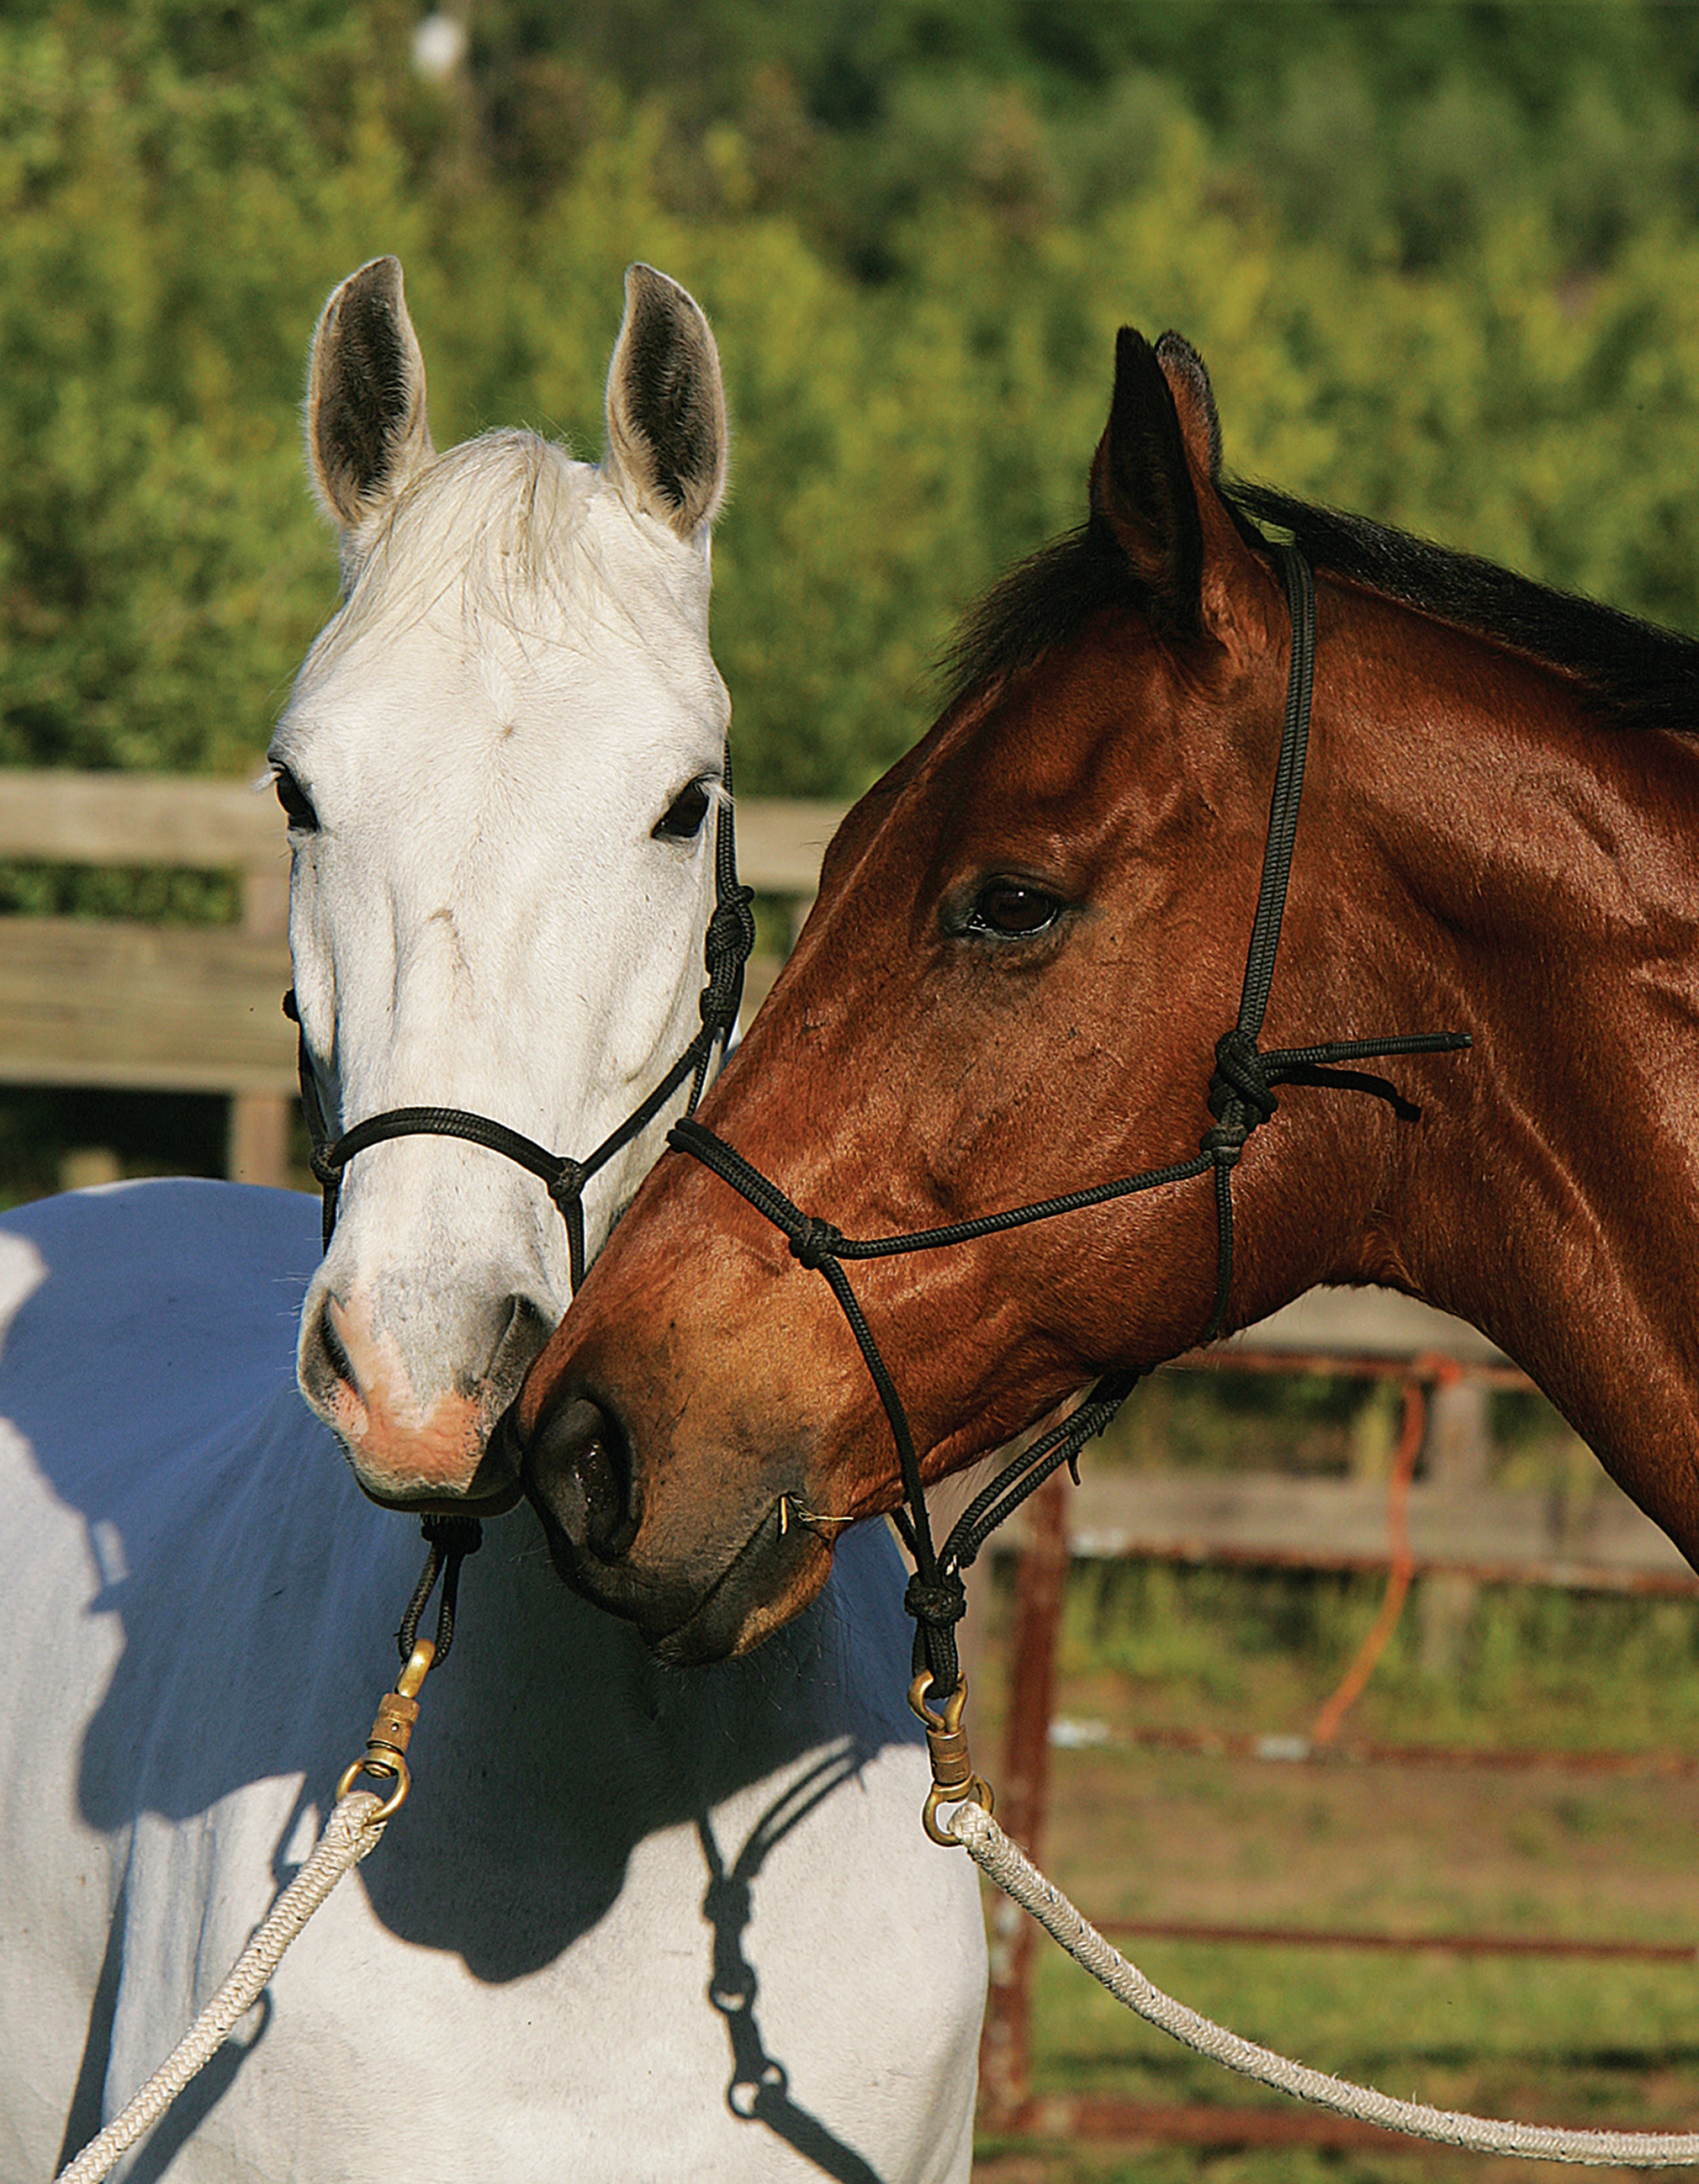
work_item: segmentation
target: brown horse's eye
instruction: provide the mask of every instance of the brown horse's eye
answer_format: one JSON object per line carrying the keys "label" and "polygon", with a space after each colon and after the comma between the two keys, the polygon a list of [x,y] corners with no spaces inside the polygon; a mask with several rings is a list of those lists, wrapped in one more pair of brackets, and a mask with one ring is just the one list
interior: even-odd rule
{"label": "brown horse's eye", "polygon": [[653,838],[686,841],[692,839],[700,833],[712,801],[707,788],[701,782],[694,782],[680,793],[652,830]]}
{"label": "brown horse's eye", "polygon": [[320,822],[311,800],[291,771],[286,767],[278,767],[274,778],[274,787],[277,798],[292,828],[305,832],[318,832]]}
{"label": "brown horse's eye", "polygon": [[1030,938],[1048,929],[1065,906],[1059,898],[1033,885],[1001,878],[985,884],[975,900],[968,922],[969,930],[1009,938]]}

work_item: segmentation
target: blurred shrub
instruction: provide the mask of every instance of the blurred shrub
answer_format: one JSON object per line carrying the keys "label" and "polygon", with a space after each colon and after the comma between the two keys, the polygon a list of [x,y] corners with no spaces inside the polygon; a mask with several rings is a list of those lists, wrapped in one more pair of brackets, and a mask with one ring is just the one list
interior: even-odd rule
{"label": "blurred shrub", "polygon": [[[484,0],[461,71],[428,81],[411,64],[418,9],[398,1],[19,0],[0,20],[0,764],[244,770],[258,758],[299,655],[335,601],[334,558],[301,479],[297,410],[307,337],[333,282],[383,250],[404,259],[442,443],[496,423],[530,423],[594,455],[624,265],[645,257],[690,285],[715,320],[737,429],[733,493],[717,540],[716,647],[734,695],[741,782],[755,792],[846,794],[864,788],[924,727],[937,699],[931,671],[957,615],[1001,568],[1079,518],[1121,322],[1190,335],[1215,374],[1231,468],[1428,532],[1675,625],[1699,630],[1699,13],[1651,5],[1266,8],[1120,0],[595,0],[567,15],[540,0]],[[46,902],[36,877],[11,875],[9,900]],[[58,907],[110,901],[53,882]]]}

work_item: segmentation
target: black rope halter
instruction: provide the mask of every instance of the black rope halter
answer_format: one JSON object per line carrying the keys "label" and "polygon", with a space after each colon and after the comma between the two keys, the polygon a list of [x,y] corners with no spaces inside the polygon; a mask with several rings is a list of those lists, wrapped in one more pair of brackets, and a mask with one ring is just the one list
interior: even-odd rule
{"label": "black rope halter", "polygon": [[916,1624],[914,1670],[929,1672],[935,1693],[952,1692],[960,1679],[953,1628],[966,1609],[962,1572],[972,1563],[989,1534],[1065,1462],[1074,1469],[1084,1443],[1106,1427],[1143,1373],[1126,1368],[1101,1376],[1072,1411],[1015,1457],[969,1505],[940,1549],[934,1546],[912,1430],[897,1388],[846,1273],[844,1264],[945,1247],[1212,1173],[1218,1235],[1215,1302],[1199,1340],[1212,1341],[1225,1323],[1232,1273],[1233,1223],[1231,1178],[1250,1134],[1277,1111],[1275,1086],[1297,1084],[1360,1090],[1387,1100],[1403,1120],[1419,1113],[1383,1077],[1340,1066],[1380,1056],[1457,1051],[1471,1045],[1467,1034],[1447,1033],[1382,1036],[1264,1052],[1258,1045],[1274,973],[1299,807],[1314,682],[1315,592],[1308,564],[1294,546],[1275,546],[1288,600],[1293,636],[1286,706],[1259,893],[1237,1021],[1217,1041],[1207,1101],[1214,1121],[1196,1156],[1101,1184],[942,1227],[880,1238],[849,1239],[830,1223],[806,1213],[713,1132],[688,1117],[669,1131],[668,1144],[707,1166],[784,1234],[797,1262],[822,1273],[842,1309],[881,1401],[896,1445],[907,1506],[894,1518],[916,1564],[904,1601]]}
{"label": "black rope halter", "polygon": [[[583,1193],[590,1180],[653,1120],[687,1078],[690,1080],[685,1113],[693,1113],[706,1085],[715,1044],[729,1039],[741,1006],[745,969],[755,938],[752,890],[738,883],[729,746],[724,760],[724,795],[715,819],[716,901],[704,939],[707,981],[700,1000],[701,1027],[668,1072],[625,1119],[584,1160],[556,1154],[506,1124],[466,1111],[443,1106],[407,1106],[367,1117],[333,1139],[304,1028],[298,1029],[298,1070],[301,1101],[311,1144],[310,1167],[322,1192],[322,1244],[327,1249],[334,1229],[342,1173],[356,1154],[379,1142],[420,1134],[444,1135],[483,1146],[511,1160],[540,1179],[567,1225],[571,1289],[582,1285],[586,1259]],[[440,1575],[442,1581],[434,1658],[440,1663],[452,1643],[461,1563],[481,1545],[482,1529],[477,1519],[444,1513],[422,1518],[428,1559],[396,1637],[402,1660],[409,1659],[426,1606]],[[283,1013],[301,1027],[293,989],[283,998]]]}
{"label": "black rope halter", "polygon": [[453,1641],[461,1566],[466,1559],[481,1547],[483,1526],[476,1518],[438,1513],[422,1517],[420,1527],[428,1548],[426,1562],[396,1634],[397,1651],[405,1664],[412,1657],[419,1625],[439,1575],[443,1584],[432,1665],[439,1667],[446,1658]]}
{"label": "black rope halter", "polygon": [[[752,890],[738,883],[730,754],[728,747],[724,766],[724,794],[715,819],[716,903],[707,926],[704,954],[707,979],[700,1000],[701,1026],[669,1071],[621,1123],[583,1160],[555,1153],[504,1123],[467,1111],[435,1106],[403,1106],[367,1117],[333,1139],[304,1029],[298,1036],[298,1067],[302,1105],[311,1145],[310,1165],[323,1196],[322,1242],[327,1249],[334,1229],[342,1173],[356,1155],[376,1144],[411,1135],[432,1134],[461,1139],[500,1153],[539,1178],[565,1223],[568,1239],[570,1283],[574,1293],[583,1282],[586,1258],[583,1194],[590,1179],[654,1119],[688,1077],[690,1082],[685,1114],[693,1114],[706,1085],[715,1044],[729,1039],[741,1006],[745,968],[755,938]],[[299,1013],[293,988],[283,999],[283,1012],[299,1027]]]}

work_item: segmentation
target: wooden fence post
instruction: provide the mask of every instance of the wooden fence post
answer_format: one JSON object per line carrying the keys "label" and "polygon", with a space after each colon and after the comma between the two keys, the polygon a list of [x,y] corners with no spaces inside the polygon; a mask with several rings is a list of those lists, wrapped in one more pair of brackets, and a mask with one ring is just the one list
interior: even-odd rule
{"label": "wooden fence post", "polygon": [[[1057,1649],[1069,1563],[1067,1479],[1059,1474],[1030,1500],[1028,1540],[1018,1558],[1004,1758],[997,1780],[998,1817],[1008,1834],[1041,1864],[1049,1761],[1049,1730],[1054,1697]],[[992,1910],[991,1976],[980,2060],[981,2117],[992,2129],[1013,2127],[1030,2093],[1031,1986],[1036,1926],[1006,1896],[997,1894]]]}
{"label": "wooden fence post", "polygon": [[[1455,1368],[1437,1378],[1429,1405],[1428,1432],[1423,1453],[1425,1475],[1432,1485],[1450,1494],[1484,1486],[1488,1481],[1490,1454],[1489,1389],[1481,1381],[1461,1377]],[[1441,1571],[1424,1577],[1418,1589],[1419,1658],[1424,1672],[1437,1677],[1449,1677],[1456,1672],[1463,1636],[1478,1598],[1478,1582],[1468,1574]]]}
{"label": "wooden fence post", "polygon": [[[290,1145],[294,1103],[290,1098],[267,1092],[238,1092],[230,1100],[226,1145],[226,1175],[232,1180],[286,1189],[290,1182]],[[288,920],[288,878],[273,867],[245,869],[242,875],[242,931],[260,939],[287,940]]]}

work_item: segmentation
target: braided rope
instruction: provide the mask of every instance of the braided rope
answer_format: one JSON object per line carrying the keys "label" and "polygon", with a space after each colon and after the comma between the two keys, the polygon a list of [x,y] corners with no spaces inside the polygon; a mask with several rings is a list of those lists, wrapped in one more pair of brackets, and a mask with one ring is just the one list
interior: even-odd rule
{"label": "braided rope", "polygon": [[981,1806],[969,1800],[951,1810],[942,1824],[992,1881],[1037,1921],[1117,2000],[1167,2035],[1221,2066],[1294,2098],[1385,2129],[1470,2150],[1579,2164],[1659,2168],[1699,2164],[1699,2135],[1566,2129],[1485,2119],[1397,2099],[1297,2063],[1222,2028],[1161,1992],[1103,1937],[1026,1857]]}
{"label": "braided rope", "polygon": [[55,2184],[102,2184],[122,2155],[159,2120],[180,2093],[219,2048],[268,1983],[284,1953],[344,1875],[372,1850],[383,1836],[384,1822],[372,1823],[383,1801],[370,1791],[357,1791],[338,1801],[307,1862],[280,1896],[232,1970],[182,2041],[121,2112],[61,2173]]}

